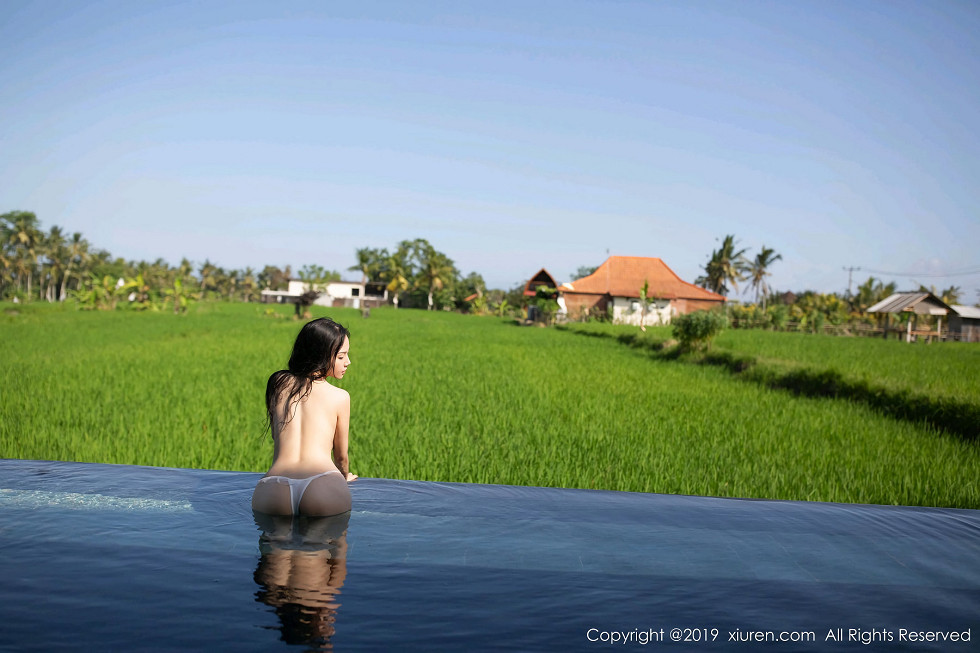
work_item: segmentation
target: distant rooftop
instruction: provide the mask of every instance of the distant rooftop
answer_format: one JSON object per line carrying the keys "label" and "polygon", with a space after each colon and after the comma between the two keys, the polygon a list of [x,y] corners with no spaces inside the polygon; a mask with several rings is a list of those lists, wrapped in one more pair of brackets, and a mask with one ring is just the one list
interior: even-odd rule
{"label": "distant rooftop", "polygon": [[896,293],[868,308],[867,313],[892,313],[913,312],[918,314],[939,315],[947,315],[951,309],[948,305],[931,293],[918,291],[920,292],[904,292]]}
{"label": "distant rooftop", "polygon": [[961,317],[973,319],[980,319],[980,307],[970,306],[955,304],[951,304],[950,307],[955,313]]}
{"label": "distant rooftop", "polygon": [[724,302],[725,297],[684,281],[659,258],[649,257],[611,256],[596,269],[594,273],[584,278],[562,284],[559,289],[563,292],[571,292],[587,294],[607,294],[620,297],[639,297],[644,282],[648,283],[650,296],[665,299],[693,299]]}

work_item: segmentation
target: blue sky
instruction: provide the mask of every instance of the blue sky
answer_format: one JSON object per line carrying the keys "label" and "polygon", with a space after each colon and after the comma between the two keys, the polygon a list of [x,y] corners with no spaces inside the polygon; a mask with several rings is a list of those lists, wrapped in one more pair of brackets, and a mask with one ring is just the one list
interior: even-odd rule
{"label": "blue sky", "polygon": [[846,291],[849,266],[857,283],[872,275],[905,287],[960,285],[965,304],[980,300],[980,8],[977,2],[799,2],[549,2],[72,2],[4,0],[0,13],[0,211],[34,210],[45,228],[57,224],[126,259],[209,260],[227,268],[317,264],[342,271],[353,264],[356,247],[394,247],[400,240],[422,237],[453,258],[461,272],[479,271],[491,287],[511,288],[545,266],[561,282],[582,265],[596,266],[610,254],[662,257],[685,280],[693,281],[724,234],[733,233],[752,256],[764,244],[783,255],[770,280],[778,290]]}

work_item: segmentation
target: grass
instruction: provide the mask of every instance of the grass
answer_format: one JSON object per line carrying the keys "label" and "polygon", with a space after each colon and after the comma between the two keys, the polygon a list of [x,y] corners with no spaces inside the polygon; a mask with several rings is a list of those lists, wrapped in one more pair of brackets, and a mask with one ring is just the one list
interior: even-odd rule
{"label": "grass", "polygon": [[613,339],[636,348],[645,349],[661,360],[675,359],[722,366],[745,380],[807,396],[840,398],[864,404],[892,417],[926,423],[969,440],[980,439],[980,384],[977,380],[977,371],[980,367],[980,348],[970,343],[910,344],[893,340],[858,338],[752,330],[724,331],[716,340],[710,352],[696,355],[681,355],[672,347],[670,327],[648,328],[646,332],[626,326],[592,323],[570,325],[564,328],[578,334]]}
{"label": "grass", "polygon": [[953,398],[969,403],[980,403],[980,381],[976,378],[980,367],[980,348],[973,343],[950,342],[946,343],[907,343],[894,339],[846,337],[818,334],[771,332],[756,330],[729,330],[722,333],[717,340],[717,347],[739,353],[760,356],[770,361],[835,370],[848,378],[875,384],[886,389]]}
{"label": "grass", "polygon": [[[613,337],[584,338],[569,330],[518,327],[501,319],[381,308],[363,320],[357,311],[314,307],[314,315],[328,314],[352,328],[351,368],[342,384],[352,395],[351,449],[352,471],[367,477],[591,488],[703,495],[979,508],[978,443],[921,420],[895,419],[863,403],[834,398],[796,395],[758,383],[744,383],[722,366],[688,364],[653,355],[648,347],[625,347]],[[198,304],[190,315],[79,312],[66,307],[0,305],[0,455],[11,457],[261,471],[270,463],[271,442],[264,430],[263,391],[269,373],[284,366],[299,324],[287,318],[291,309],[246,304]],[[865,368],[847,363],[853,354],[831,352],[837,341],[847,347],[870,346],[876,381],[901,390],[930,375],[909,366],[943,365],[945,382],[929,386],[926,397],[952,396],[968,405],[977,404],[975,383],[956,376],[975,368],[972,350],[958,347],[948,361],[941,355],[947,344],[930,346],[936,359],[899,359],[918,347],[839,338],[823,342],[823,356],[782,335],[726,333],[728,351],[798,370],[831,362],[853,376]],[[647,345],[667,336],[648,329]],[[581,327],[601,334],[607,325]]]}

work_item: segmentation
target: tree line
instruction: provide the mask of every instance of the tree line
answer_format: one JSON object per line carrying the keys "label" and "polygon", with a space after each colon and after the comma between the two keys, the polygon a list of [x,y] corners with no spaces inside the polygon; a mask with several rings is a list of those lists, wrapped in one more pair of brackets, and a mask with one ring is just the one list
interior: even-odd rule
{"label": "tree line", "polygon": [[[126,260],[94,246],[78,231],[70,235],[56,225],[45,232],[34,212],[14,211],[0,215],[0,299],[62,301],[71,298],[94,308],[114,308],[122,300],[134,302],[140,307],[147,307],[154,302],[176,297],[178,305],[192,299],[220,299],[258,302],[260,290],[285,288],[292,273],[291,268],[268,265],[259,271],[251,267],[240,269],[226,269],[207,260],[196,266],[185,258],[174,267],[161,258],[151,262]],[[300,276],[318,280],[340,276],[310,264],[299,271]]]}
{"label": "tree line", "polygon": [[[341,279],[341,273],[316,264],[305,265],[295,271],[289,266],[266,265],[262,268],[226,269],[207,260],[197,266],[184,257],[177,265],[171,265],[160,257],[153,262],[126,260],[94,246],[78,231],[70,235],[56,225],[45,232],[34,212],[14,211],[0,215],[0,300],[57,302],[73,299],[86,308],[113,309],[122,304],[141,309],[168,307],[179,313],[192,301],[219,299],[228,301],[259,302],[262,290],[286,290],[291,277],[301,279],[311,288]],[[488,291],[481,275],[475,272],[462,276],[451,259],[424,239],[404,240],[392,251],[368,247],[355,250],[357,264],[348,269],[362,273],[362,281],[382,284],[397,305],[422,306],[432,309],[464,308],[469,297],[482,298],[484,306],[492,296],[499,302],[512,291]]]}
{"label": "tree line", "polygon": [[[730,286],[737,291],[739,282],[748,281],[755,292],[755,302],[765,305],[767,296],[771,291],[767,279],[770,274],[769,267],[777,261],[782,260],[782,256],[764,245],[756,256],[751,259],[746,256],[747,248],[735,250],[736,244],[735,236],[730,234],[725,236],[720,247],[713,251],[703,269],[705,273],[696,280],[697,284],[716,293],[727,296]],[[872,276],[867,281],[858,287],[856,294],[845,296],[855,310],[862,311],[868,307],[894,293],[896,287],[894,283],[883,285]],[[928,288],[920,284],[919,291],[930,292],[946,303],[959,303],[961,291],[959,287],[953,286],[941,291],[934,287]]]}
{"label": "tree line", "polygon": [[[340,272],[309,263],[294,272],[291,266],[266,265],[262,268],[226,269],[207,260],[197,266],[184,257],[175,267],[160,258],[151,262],[126,260],[91,245],[79,232],[69,234],[56,225],[44,232],[34,212],[14,211],[0,215],[0,299],[56,302],[72,298],[85,308],[111,309],[122,303],[139,309],[166,307],[180,313],[191,301],[216,299],[247,302],[259,301],[262,289],[285,290],[291,278],[299,278],[312,288],[341,278]],[[347,269],[361,273],[361,281],[375,284],[387,292],[395,306],[467,311],[482,314],[517,315],[525,301],[522,284],[509,290],[488,289],[481,275],[473,271],[463,277],[452,259],[423,238],[400,241],[394,249],[365,247],[355,250],[356,264]],[[730,307],[735,322],[780,324],[789,321],[813,325],[842,324],[850,320],[868,320],[866,308],[894,293],[896,286],[870,277],[852,294],[803,292],[790,298],[774,292],[769,283],[770,267],[783,257],[765,245],[750,259],[747,248],[739,249],[734,235],[725,235],[719,248],[713,251],[695,283],[724,297],[747,281],[746,291],[754,290],[755,303]],[[921,287],[949,304],[959,302],[961,290],[953,286],[944,290]],[[572,276],[577,279],[594,271],[595,267],[582,267]]]}
{"label": "tree line", "polygon": [[400,241],[395,249],[363,247],[355,250],[356,263],[347,270],[361,272],[363,282],[379,283],[391,295],[396,308],[401,305],[426,308],[430,310],[447,308],[464,309],[468,301],[484,297],[487,293],[486,285],[481,275],[473,271],[463,277],[452,259],[438,250],[424,238]]}
{"label": "tree line", "polygon": [[[859,323],[874,324],[874,319],[866,313],[868,308],[894,294],[897,290],[895,282],[886,283],[871,277],[858,286],[854,294],[822,293],[807,291],[796,293],[775,293],[768,283],[769,269],[775,262],[782,260],[782,256],[764,245],[753,259],[746,256],[747,248],[737,249],[735,235],[725,235],[719,248],[713,251],[703,268],[704,272],[694,283],[726,297],[732,288],[737,292],[739,283],[747,281],[754,292],[755,303],[729,306],[728,312],[735,326],[767,326],[782,330],[789,321],[804,329],[821,330],[826,323],[835,326]],[[919,292],[930,292],[947,304],[960,303],[961,289],[955,286],[940,290],[919,285]]]}

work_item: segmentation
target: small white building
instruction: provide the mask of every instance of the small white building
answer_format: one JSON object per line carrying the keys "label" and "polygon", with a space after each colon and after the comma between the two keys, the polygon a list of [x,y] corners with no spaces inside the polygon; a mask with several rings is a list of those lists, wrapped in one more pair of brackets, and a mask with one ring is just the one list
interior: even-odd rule
{"label": "small white building", "polygon": [[[321,293],[314,303],[323,306],[348,306],[354,308],[360,308],[360,300],[365,294],[365,284],[359,282],[341,281],[332,281],[324,284],[317,284],[312,289]],[[287,293],[299,296],[310,289],[310,284],[304,281],[290,278]]]}
{"label": "small white building", "polygon": [[[262,303],[297,303],[297,299],[303,294],[311,289],[320,293],[313,304],[330,307],[338,307],[361,308],[361,304],[366,295],[366,284],[362,282],[342,281],[332,281],[320,284],[315,284],[312,288],[309,282],[298,279],[290,279],[286,291],[261,290]],[[377,300],[376,296],[371,298]]]}

